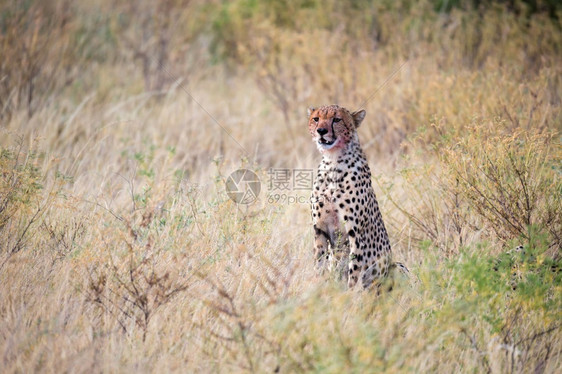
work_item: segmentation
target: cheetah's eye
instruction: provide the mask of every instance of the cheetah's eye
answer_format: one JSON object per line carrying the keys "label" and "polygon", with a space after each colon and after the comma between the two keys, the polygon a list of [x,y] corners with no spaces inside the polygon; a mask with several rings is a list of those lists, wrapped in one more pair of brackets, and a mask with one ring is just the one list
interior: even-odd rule
{"label": "cheetah's eye", "polygon": [[319,117],[314,117],[313,120],[314,122],[318,122],[319,121]]}
{"label": "cheetah's eye", "polygon": [[341,118],[334,118],[333,121],[335,123],[337,123],[341,121]]}

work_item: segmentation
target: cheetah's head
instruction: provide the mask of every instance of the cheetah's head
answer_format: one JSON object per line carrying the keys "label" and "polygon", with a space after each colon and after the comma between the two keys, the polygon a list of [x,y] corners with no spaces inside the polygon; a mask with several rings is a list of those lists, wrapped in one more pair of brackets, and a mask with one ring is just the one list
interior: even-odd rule
{"label": "cheetah's head", "polygon": [[309,126],[309,130],[313,139],[321,153],[334,153],[346,147],[353,137],[357,129],[365,117],[366,111],[362,110],[351,113],[346,109],[337,105],[329,105],[316,108],[308,108]]}

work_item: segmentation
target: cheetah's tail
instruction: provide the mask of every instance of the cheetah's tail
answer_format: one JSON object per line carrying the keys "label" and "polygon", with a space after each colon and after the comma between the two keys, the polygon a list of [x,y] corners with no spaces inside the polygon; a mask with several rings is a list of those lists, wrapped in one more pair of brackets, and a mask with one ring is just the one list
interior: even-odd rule
{"label": "cheetah's tail", "polygon": [[407,267],[402,263],[398,262],[394,262],[391,266],[391,271],[397,270],[399,273],[407,277],[409,277],[410,273]]}

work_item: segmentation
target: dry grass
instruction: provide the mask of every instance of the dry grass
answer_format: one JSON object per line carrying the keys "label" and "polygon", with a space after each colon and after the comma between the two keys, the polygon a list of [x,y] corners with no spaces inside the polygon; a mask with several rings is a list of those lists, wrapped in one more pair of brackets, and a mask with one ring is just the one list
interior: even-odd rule
{"label": "dry grass", "polygon": [[[529,11],[521,1],[510,7],[487,5],[475,10],[466,4],[440,8],[436,2],[348,2],[157,1],[115,7],[101,0],[88,5],[77,2],[37,1],[0,3],[0,336],[0,372],[186,372],[282,372],[415,371],[558,372],[562,369],[561,174],[562,35],[560,21],[543,10]],[[393,292],[379,296],[365,291],[348,291],[335,275],[315,275],[308,204],[267,197],[269,168],[315,168],[319,157],[304,128],[306,106],[330,102],[368,109],[360,136],[374,173],[375,188],[389,231],[396,259],[410,267],[412,279],[399,281]],[[263,181],[260,199],[251,206],[235,205],[225,193],[224,179],[241,166],[255,170]],[[287,191],[291,198],[306,197],[309,191]],[[523,252],[508,251],[523,244]]]}

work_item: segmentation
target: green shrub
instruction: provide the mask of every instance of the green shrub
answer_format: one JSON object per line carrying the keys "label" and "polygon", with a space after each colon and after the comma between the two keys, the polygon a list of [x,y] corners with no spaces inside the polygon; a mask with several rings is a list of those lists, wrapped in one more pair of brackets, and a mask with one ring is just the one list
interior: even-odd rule
{"label": "green shrub", "polygon": [[25,149],[21,140],[16,147],[6,148],[0,146],[0,238],[0,269],[11,256],[23,249],[29,236],[34,234],[32,227],[36,224],[44,209],[42,202],[43,175],[38,165],[40,156],[34,148]]}
{"label": "green shrub", "polygon": [[[549,248],[560,248],[562,236],[562,193],[561,171],[562,150],[558,133],[550,130],[509,129],[504,121],[498,119],[491,121],[476,120],[462,131],[446,124],[433,124],[432,129],[437,139],[426,148],[428,157],[435,157],[439,162],[438,167],[413,167],[403,171],[404,176],[412,188],[419,203],[404,209],[404,202],[398,205],[420,231],[419,240],[428,238],[446,252],[456,253],[467,241],[470,233],[485,233],[486,237],[498,239],[505,246],[511,245],[530,244],[535,231],[548,234]],[[429,139],[422,134],[421,139]]]}
{"label": "green shrub", "polygon": [[453,193],[458,195],[466,201],[470,209],[479,215],[490,230],[504,241],[519,237],[529,244],[531,237],[530,227],[535,227],[550,234],[551,245],[557,247],[562,244],[562,182],[561,176],[562,152],[559,136],[555,133],[518,129],[506,134],[497,134],[496,123],[488,125],[478,124],[468,127],[463,138],[451,142],[445,147],[441,160],[448,173],[448,183]]}

